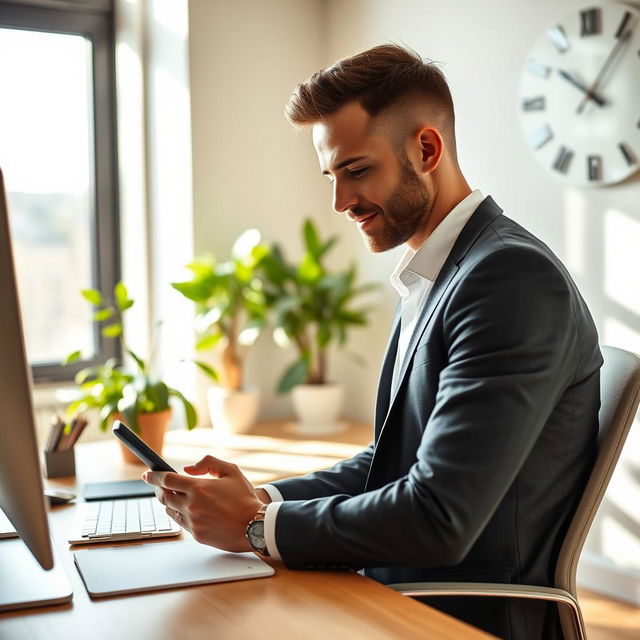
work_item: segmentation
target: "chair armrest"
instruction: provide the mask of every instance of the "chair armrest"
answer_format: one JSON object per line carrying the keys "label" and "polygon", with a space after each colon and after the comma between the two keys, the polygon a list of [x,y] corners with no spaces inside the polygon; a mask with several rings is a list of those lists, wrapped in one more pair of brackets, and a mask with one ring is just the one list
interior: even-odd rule
{"label": "chair armrest", "polygon": [[586,632],[580,608],[576,598],[565,590],[550,587],[514,584],[445,582],[426,582],[424,583],[401,583],[385,585],[404,595],[413,597],[428,596],[475,596],[498,597],[543,600],[550,601],[567,606],[572,614],[570,619],[566,618],[561,611],[561,619],[564,633],[567,638],[575,638],[586,639]]}
{"label": "chair armrest", "polygon": [[407,583],[391,584],[387,586],[405,595],[412,596],[474,596],[505,597],[546,600],[563,603],[573,607],[578,607],[577,600],[569,593],[560,589],[548,587],[515,584],[485,583],[441,582],[427,582],[425,583]]}

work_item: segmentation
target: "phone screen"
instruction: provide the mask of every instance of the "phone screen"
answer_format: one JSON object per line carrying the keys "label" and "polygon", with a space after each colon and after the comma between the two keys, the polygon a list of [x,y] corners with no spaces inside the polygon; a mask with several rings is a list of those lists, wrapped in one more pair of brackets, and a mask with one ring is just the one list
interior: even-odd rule
{"label": "phone screen", "polygon": [[133,453],[153,471],[164,471],[177,472],[130,429],[121,422],[116,420],[114,423],[112,430],[115,436],[119,438]]}

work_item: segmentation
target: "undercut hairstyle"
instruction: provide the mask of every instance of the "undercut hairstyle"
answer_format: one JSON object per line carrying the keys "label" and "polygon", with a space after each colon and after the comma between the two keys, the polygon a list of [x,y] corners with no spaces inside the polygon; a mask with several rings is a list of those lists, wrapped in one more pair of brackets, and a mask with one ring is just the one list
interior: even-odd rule
{"label": "undercut hairstyle", "polygon": [[455,157],[454,110],[452,97],[444,75],[434,62],[426,62],[413,50],[392,44],[378,46],[350,57],[340,60],[330,67],[317,72],[294,89],[285,108],[286,117],[293,125],[300,126],[311,125],[332,114],[350,102],[357,101],[372,118],[393,107],[422,102],[430,108],[439,121],[444,123],[441,132]]}

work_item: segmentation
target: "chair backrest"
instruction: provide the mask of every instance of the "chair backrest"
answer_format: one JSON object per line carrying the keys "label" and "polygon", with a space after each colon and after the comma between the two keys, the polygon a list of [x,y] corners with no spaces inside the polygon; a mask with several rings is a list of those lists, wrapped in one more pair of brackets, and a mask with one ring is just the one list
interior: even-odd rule
{"label": "chair backrest", "polygon": [[596,460],[583,494],[569,527],[560,551],[555,573],[555,586],[576,595],[576,570],[581,551],[597,510],[601,502],[619,457],[640,401],[640,357],[624,350],[604,345],[602,351],[604,362],[601,371],[601,405],[599,413],[599,427]]}

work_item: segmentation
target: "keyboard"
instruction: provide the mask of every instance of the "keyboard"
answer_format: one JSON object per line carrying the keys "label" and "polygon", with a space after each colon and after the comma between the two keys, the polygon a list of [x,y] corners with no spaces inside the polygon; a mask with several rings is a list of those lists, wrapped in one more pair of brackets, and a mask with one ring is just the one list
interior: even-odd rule
{"label": "keyboard", "polygon": [[83,544],[109,541],[132,540],[154,537],[178,536],[182,528],[166,514],[165,507],[154,497],[84,502],[77,505],[76,517],[68,540],[69,544]]}

